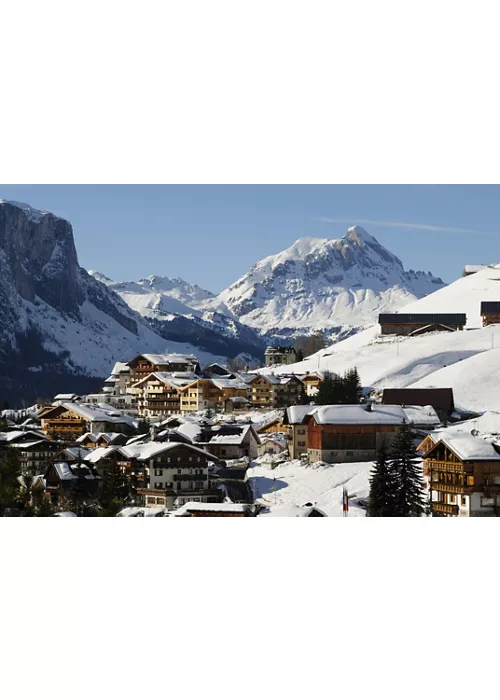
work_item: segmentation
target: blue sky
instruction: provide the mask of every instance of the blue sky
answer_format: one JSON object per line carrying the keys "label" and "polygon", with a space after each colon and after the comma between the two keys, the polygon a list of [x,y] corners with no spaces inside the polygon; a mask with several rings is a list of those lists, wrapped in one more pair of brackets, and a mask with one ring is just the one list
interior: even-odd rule
{"label": "blue sky", "polygon": [[303,236],[340,238],[350,225],[361,224],[386,247],[401,258],[406,268],[429,270],[449,282],[460,276],[464,264],[500,262],[500,185],[259,185],[251,186],[229,185],[0,185],[0,198],[22,201],[65,217],[72,223],[80,264],[88,269],[96,269],[116,280],[136,280],[151,274],[177,276],[216,292],[234,281],[259,259],[284,249]]}

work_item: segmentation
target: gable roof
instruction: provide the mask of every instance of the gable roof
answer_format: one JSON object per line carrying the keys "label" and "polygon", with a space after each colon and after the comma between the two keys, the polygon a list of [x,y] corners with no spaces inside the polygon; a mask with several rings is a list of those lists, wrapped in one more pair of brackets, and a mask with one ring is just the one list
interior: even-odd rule
{"label": "gable roof", "polygon": [[500,445],[489,439],[465,434],[458,436],[442,437],[424,456],[425,459],[442,444],[449,448],[461,461],[500,461]]}
{"label": "gable roof", "polygon": [[401,406],[391,405],[382,405],[372,404],[369,411],[365,405],[355,404],[351,405],[341,405],[321,406],[311,415],[318,425],[340,424],[367,425],[398,425],[406,420],[406,414]]}
{"label": "gable roof", "polygon": [[146,443],[138,443],[117,448],[118,452],[130,459],[135,459],[139,461],[146,461],[176,448],[181,448],[206,457],[210,461],[217,461],[218,458],[206,451],[189,444],[178,442],[165,442],[159,443],[154,441]]}
{"label": "gable roof", "polygon": [[423,406],[428,405],[433,406],[435,409],[449,412],[453,411],[454,407],[453,388],[388,388],[383,390],[382,400],[382,404],[417,405]]}
{"label": "gable roof", "polygon": [[480,310],[481,315],[490,313],[499,314],[500,312],[500,301],[482,301],[481,304],[481,312]]}
{"label": "gable roof", "polygon": [[140,354],[127,363],[129,366],[138,359],[143,358],[152,364],[157,366],[181,364],[187,364],[189,363],[198,364],[198,359],[195,355],[187,354],[178,354],[175,353],[171,354]]}
{"label": "gable roof", "polygon": [[466,314],[462,313],[383,313],[379,315],[379,324],[390,323],[421,323],[432,324],[436,323],[446,325],[451,324],[462,325],[466,325]]}

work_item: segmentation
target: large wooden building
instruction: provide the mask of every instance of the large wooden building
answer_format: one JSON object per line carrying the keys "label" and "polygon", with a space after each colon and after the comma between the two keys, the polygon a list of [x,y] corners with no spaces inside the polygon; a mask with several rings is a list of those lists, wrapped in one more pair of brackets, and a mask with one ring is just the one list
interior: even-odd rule
{"label": "large wooden building", "polygon": [[138,416],[150,418],[154,417],[175,415],[181,413],[181,389],[197,381],[197,376],[192,372],[155,372],[148,375],[130,388],[137,396]]}
{"label": "large wooden building", "polygon": [[424,456],[424,473],[428,480],[431,497],[432,516],[491,517],[500,516],[500,447],[490,440],[471,435],[444,437],[434,444],[429,440],[426,445],[422,444],[426,449]]}
{"label": "large wooden building", "polygon": [[466,324],[466,314],[460,313],[383,313],[379,315],[379,323],[381,327],[381,331],[383,335],[392,334],[396,335],[413,336],[435,331],[449,331],[463,330]]}
{"label": "large wooden building", "polygon": [[376,405],[357,405],[336,405],[319,407],[311,413],[304,416],[303,423],[307,425],[307,450],[310,463],[321,461],[329,463],[342,462],[360,462],[375,459],[378,451],[384,445],[389,449],[398,428],[406,419],[406,415],[401,406]]}
{"label": "large wooden building", "polygon": [[135,384],[146,377],[150,374],[156,372],[194,372],[198,373],[200,369],[198,358],[193,355],[167,354],[143,354],[138,356],[126,364],[131,369],[131,383]]}
{"label": "large wooden building", "polygon": [[483,326],[486,326],[494,324],[500,324],[500,301],[481,301],[480,313],[483,322]]}
{"label": "large wooden building", "polygon": [[207,410],[224,411],[228,403],[235,399],[244,399],[248,401],[251,394],[251,390],[248,384],[239,379],[220,378],[204,379],[200,378],[188,384],[180,390],[180,407],[181,413],[185,414],[198,411]]}
{"label": "large wooden building", "polygon": [[432,406],[441,420],[446,420],[454,410],[453,388],[388,388],[383,390],[382,399],[382,404],[389,405],[416,406]]}

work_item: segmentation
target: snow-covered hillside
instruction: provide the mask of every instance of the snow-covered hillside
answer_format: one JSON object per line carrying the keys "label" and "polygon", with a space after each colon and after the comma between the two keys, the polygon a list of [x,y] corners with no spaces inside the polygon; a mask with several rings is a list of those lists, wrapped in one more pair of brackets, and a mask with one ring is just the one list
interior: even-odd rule
{"label": "snow-covered hillside", "polygon": [[[358,499],[366,499],[369,493],[369,482],[370,472],[373,467],[373,462],[328,465],[321,463],[304,466],[298,459],[284,463],[274,469],[258,466],[251,467],[248,471],[248,479],[257,502],[271,506],[271,511],[274,506],[303,506],[307,503],[314,503],[330,517],[342,517],[342,491],[344,486],[349,490],[350,500],[349,517],[365,517],[365,510],[356,504]],[[290,515],[286,510],[283,515]],[[279,508],[276,514],[280,515]]]}
{"label": "snow-covered hillside", "polygon": [[115,282],[99,272],[92,270],[88,273],[117,293],[129,306],[151,322],[153,328],[164,337],[185,338],[195,337],[201,348],[214,354],[233,357],[245,355],[252,360],[262,359],[265,343],[253,330],[241,324],[236,319],[202,307],[215,296],[212,293],[178,278],[163,277],[152,275],[137,282]]}
{"label": "snow-covered hillside", "polygon": [[424,272],[405,271],[400,260],[386,249],[360,226],[353,226],[341,240],[301,238],[285,251],[265,258],[253,266],[249,272],[213,299],[204,302],[203,306],[234,317],[265,334],[285,336],[325,329],[332,338],[353,329],[364,328],[374,322],[380,312],[393,311],[444,286],[442,280]]}
{"label": "snow-covered hillside", "polygon": [[71,225],[67,221],[48,212],[36,210],[28,205],[1,200],[0,206],[0,362],[19,371],[42,372],[46,371],[106,377],[116,361],[129,359],[140,352],[177,352],[198,354],[202,362],[223,361],[224,355],[200,352],[193,344],[167,340],[155,331],[112,290],[88,274],[78,263]]}
{"label": "snow-covered hillside", "polygon": [[300,373],[315,369],[330,370],[338,373],[357,365],[363,385],[374,388],[419,387],[453,387],[456,405],[467,410],[482,411],[489,409],[500,410],[500,326],[480,327],[480,302],[500,300],[500,265],[486,268],[475,274],[461,279],[428,297],[404,307],[404,312],[467,312],[469,330],[446,333],[436,332],[413,338],[403,337],[381,336],[378,324],[324,350],[297,364],[275,369],[276,373],[291,372]]}

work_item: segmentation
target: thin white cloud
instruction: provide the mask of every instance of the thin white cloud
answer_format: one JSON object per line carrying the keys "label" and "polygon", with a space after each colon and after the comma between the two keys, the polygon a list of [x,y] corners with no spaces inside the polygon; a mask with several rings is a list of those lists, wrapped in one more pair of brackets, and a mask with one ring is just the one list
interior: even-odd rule
{"label": "thin white cloud", "polygon": [[354,223],[368,225],[420,230],[448,233],[459,233],[481,235],[500,235],[500,232],[484,231],[469,229],[442,226],[427,224],[421,224],[409,222],[391,221],[371,220],[357,219],[354,217],[350,219],[342,219],[322,217],[314,220],[326,223],[345,223],[354,225]]}

